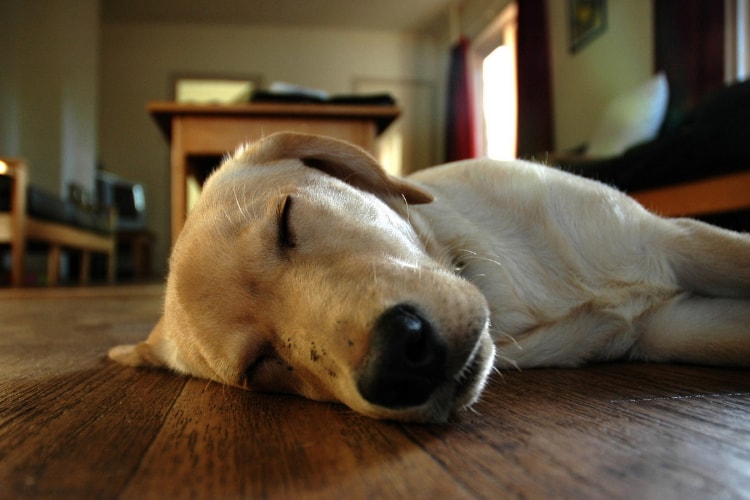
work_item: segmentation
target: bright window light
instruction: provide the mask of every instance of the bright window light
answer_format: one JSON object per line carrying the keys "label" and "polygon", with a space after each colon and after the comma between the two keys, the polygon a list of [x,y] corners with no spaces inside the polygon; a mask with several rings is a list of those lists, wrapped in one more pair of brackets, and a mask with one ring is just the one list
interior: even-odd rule
{"label": "bright window light", "polygon": [[487,156],[496,159],[513,159],[516,155],[516,122],[517,110],[515,80],[515,64],[513,50],[507,45],[501,45],[492,51],[483,61],[483,109],[485,125]]}

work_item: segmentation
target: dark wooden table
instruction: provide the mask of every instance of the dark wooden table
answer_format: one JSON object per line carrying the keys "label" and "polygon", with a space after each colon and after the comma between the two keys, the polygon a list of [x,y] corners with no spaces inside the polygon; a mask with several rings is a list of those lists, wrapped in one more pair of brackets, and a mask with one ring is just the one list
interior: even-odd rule
{"label": "dark wooden table", "polygon": [[575,370],[532,370],[496,375],[482,401],[451,425],[423,426],[371,420],[338,405],[310,402],[296,397],[256,394],[160,372],[125,369],[103,358],[111,345],[144,337],[159,315],[162,286],[149,286],[44,290],[0,290],[0,498],[494,498],[738,498],[750,496],[750,371],[680,366],[610,364]]}

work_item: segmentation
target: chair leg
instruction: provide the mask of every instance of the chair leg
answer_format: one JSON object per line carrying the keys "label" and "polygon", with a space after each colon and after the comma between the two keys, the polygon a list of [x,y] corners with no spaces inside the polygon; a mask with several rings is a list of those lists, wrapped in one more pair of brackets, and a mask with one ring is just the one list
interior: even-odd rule
{"label": "chair leg", "polygon": [[117,253],[115,247],[108,252],[107,257],[107,280],[110,285],[115,283],[116,279],[116,275]]}
{"label": "chair leg", "polygon": [[88,284],[89,282],[90,273],[91,253],[87,250],[81,250],[81,256],[79,274],[79,284]]}
{"label": "chair leg", "polygon": [[55,286],[59,284],[61,254],[61,247],[53,243],[48,250],[47,263],[47,286]]}
{"label": "chair leg", "polygon": [[13,244],[11,247],[12,258],[11,279],[11,284],[15,287],[21,287],[24,283],[24,273],[25,249],[23,243],[19,244]]}

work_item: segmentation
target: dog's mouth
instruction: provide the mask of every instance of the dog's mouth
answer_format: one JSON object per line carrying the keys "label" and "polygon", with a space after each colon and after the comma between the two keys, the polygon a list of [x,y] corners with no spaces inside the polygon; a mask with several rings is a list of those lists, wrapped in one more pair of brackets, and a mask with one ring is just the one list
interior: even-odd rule
{"label": "dog's mouth", "polygon": [[454,398],[455,404],[452,410],[458,410],[472,405],[479,397],[488,379],[494,363],[495,351],[494,344],[488,335],[483,335],[477,343],[467,363],[454,378],[456,388]]}

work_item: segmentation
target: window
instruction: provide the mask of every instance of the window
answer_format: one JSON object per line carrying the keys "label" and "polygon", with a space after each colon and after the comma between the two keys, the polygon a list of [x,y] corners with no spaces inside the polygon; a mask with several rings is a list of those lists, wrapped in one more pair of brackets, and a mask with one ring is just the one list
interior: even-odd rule
{"label": "window", "polygon": [[725,81],[729,83],[738,80],[746,80],[750,75],[750,0],[725,0],[726,22],[725,55]]}
{"label": "window", "polygon": [[481,121],[477,129],[483,131],[483,154],[494,159],[510,159],[516,156],[517,123],[516,54],[517,7],[515,3],[511,3],[501,13],[475,40],[473,46],[473,54],[475,73],[475,83],[478,111],[476,115]]}

